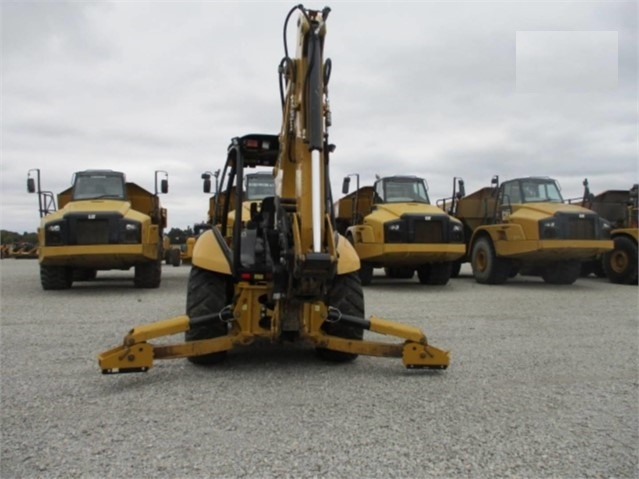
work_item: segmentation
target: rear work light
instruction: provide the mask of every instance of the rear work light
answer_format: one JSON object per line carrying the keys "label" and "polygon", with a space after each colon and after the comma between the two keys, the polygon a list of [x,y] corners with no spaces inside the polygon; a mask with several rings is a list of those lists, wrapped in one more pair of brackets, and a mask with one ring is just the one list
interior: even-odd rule
{"label": "rear work light", "polygon": [[273,276],[272,273],[259,273],[243,272],[239,274],[242,281],[266,281],[271,280]]}

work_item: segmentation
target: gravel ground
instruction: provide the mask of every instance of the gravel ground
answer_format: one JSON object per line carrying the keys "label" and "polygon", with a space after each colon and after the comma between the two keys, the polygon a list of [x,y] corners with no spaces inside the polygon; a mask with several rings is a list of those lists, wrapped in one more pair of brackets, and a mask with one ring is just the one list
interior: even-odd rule
{"label": "gravel ground", "polygon": [[549,286],[536,278],[518,277],[502,286],[483,286],[474,282],[465,266],[460,277],[443,287],[424,287],[415,280],[388,280],[379,276],[365,291],[367,313],[422,327],[434,345],[451,351],[451,367],[445,372],[407,371],[397,359],[361,357],[347,366],[322,363],[306,346],[259,345],[231,352],[225,364],[212,368],[197,367],[184,360],[160,361],[146,374],[102,376],[95,355],[118,344],[130,327],[183,313],[189,266],[164,266],[162,286],[156,290],[134,289],[131,272],[100,272],[95,282],[79,283],[67,291],[41,291],[37,260],[4,260],[0,263],[2,444],[0,474],[1,478],[74,477],[187,478],[213,477],[458,478],[639,478],[639,429],[638,288],[614,285],[597,278],[579,279],[573,286]]}

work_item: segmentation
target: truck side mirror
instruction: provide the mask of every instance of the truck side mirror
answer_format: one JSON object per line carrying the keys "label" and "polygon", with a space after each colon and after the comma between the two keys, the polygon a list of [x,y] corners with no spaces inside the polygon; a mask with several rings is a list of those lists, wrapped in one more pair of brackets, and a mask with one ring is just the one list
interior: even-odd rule
{"label": "truck side mirror", "polygon": [[168,193],[168,188],[169,190],[168,183],[168,179],[162,179],[161,182],[161,192],[164,194]]}
{"label": "truck side mirror", "polygon": [[464,197],[466,195],[465,191],[465,187],[464,180],[460,179],[458,181],[458,198]]}
{"label": "truck side mirror", "polygon": [[27,191],[30,193],[34,193],[36,192],[35,183],[34,179],[32,178],[28,178],[27,181]]}
{"label": "truck side mirror", "polygon": [[344,178],[342,188],[342,192],[343,194],[347,194],[349,192],[350,178],[348,176]]}

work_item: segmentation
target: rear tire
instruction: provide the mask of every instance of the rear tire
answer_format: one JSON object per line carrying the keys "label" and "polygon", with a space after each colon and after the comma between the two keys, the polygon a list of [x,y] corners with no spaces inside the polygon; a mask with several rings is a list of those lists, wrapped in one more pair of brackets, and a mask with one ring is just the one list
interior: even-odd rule
{"label": "rear tire", "polygon": [[[344,314],[364,318],[364,302],[363,293],[359,276],[356,272],[347,274],[336,276],[330,289],[325,299],[325,303],[340,310]],[[344,322],[339,321],[331,323],[325,322],[321,328],[328,334],[348,339],[363,340],[364,330]],[[319,357],[325,360],[333,362],[347,362],[355,360],[358,356],[357,354],[331,350],[324,348],[315,348]]]}
{"label": "rear tire", "polygon": [[599,278],[606,278],[607,276],[605,270],[603,266],[603,258],[598,259],[594,264],[593,271],[596,277]]}
{"label": "rear tire", "polygon": [[581,273],[581,263],[578,261],[562,261],[548,265],[542,272],[542,277],[546,283],[551,284],[564,285],[573,284],[579,277]]}
{"label": "rear tire", "polygon": [[451,273],[451,278],[457,278],[459,275],[461,268],[462,264],[462,260],[456,260],[452,262]]}
{"label": "rear tire", "polygon": [[97,270],[93,269],[79,268],[81,269],[73,269],[73,281],[90,281],[95,279],[97,275]]}
{"label": "rear tire", "polygon": [[367,286],[371,284],[373,276],[374,270],[373,265],[370,263],[365,261],[361,261],[360,264],[359,276],[362,286]]}
{"label": "rear tire", "polygon": [[58,290],[67,289],[71,287],[73,280],[73,270],[70,268],[62,266],[44,266],[40,265],[40,276],[42,288],[45,290]]}
{"label": "rear tire", "polygon": [[175,267],[179,267],[181,263],[181,259],[180,250],[176,249],[171,249],[169,253],[170,263],[171,265]]}
{"label": "rear tire", "polygon": [[140,263],[135,266],[134,281],[135,287],[142,288],[158,288],[161,282],[161,271],[162,267],[160,259],[148,262]]}
{"label": "rear tire", "polygon": [[637,244],[627,237],[623,236],[619,236],[614,239],[614,247],[612,251],[605,254],[603,260],[603,268],[611,283],[622,284],[636,284],[638,277],[638,257]]}
{"label": "rear tire", "polygon": [[390,278],[401,279],[409,279],[413,278],[414,274],[414,269],[405,267],[385,267],[384,269],[386,276]]}
{"label": "rear tire", "polygon": [[510,262],[502,258],[497,257],[492,243],[490,239],[486,237],[481,237],[473,244],[471,258],[471,263],[474,277],[478,283],[485,284],[503,284],[508,278],[510,271]]}
{"label": "rear tire", "polygon": [[[191,270],[188,282],[186,306],[186,314],[190,317],[196,317],[219,312],[228,304],[228,276],[213,272],[193,266]],[[199,327],[190,329],[185,332],[185,341],[187,342],[224,336],[228,334],[228,325],[218,317]],[[223,351],[205,355],[186,358],[194,364],[209,365],[220,363],[226,356],[227,351]]]}
{"label": "rear tire", "polygon": [[424,276],[425,281],[422,281],[422,275],[418,273],[420,280],[421,284],[436,285],[445,285],[449,282],[452,272],[452,262],[444,262],[442,263],[432,263],[425,265],[428,269],[428,274]]}
{"label": "rear tire", "polygon": [[430,280],[430,264],[424,264],[417,269],[418,278],[420,283],[423,284],[428,284]]}

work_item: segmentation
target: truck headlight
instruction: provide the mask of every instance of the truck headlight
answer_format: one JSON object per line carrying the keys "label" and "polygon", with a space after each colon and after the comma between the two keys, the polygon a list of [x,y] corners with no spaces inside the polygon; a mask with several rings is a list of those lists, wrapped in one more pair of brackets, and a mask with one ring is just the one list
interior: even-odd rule
{"label": "truck headlight", "polygon": [[451,222],[450,225],[451,225],[450,230],[450,242],[460,243],[465,241],[464,240],[463,228],[461,224],[455,222]]}
{"label": "truck headlight", "polygon": [[136,244],[141,242],[141,226],[139,222],[127,220],[120,220],[120,242],[128,244]]}
{"label": "truck headlight", "polygon": [[404,237],[402,225],[402,220],[398,220],[394,221],[388,222],[384,225],[384,243],[400,243],[405,242],[403,238]]}
{"label": "truck headlight", "polygon": [[64,239],[64,221],[56,221],[58,222],[47,223],[44,228],[45,236],[45,246],[59,246],[65,244]]}
{"label": "truck headlight", "polygon": [[539,222],[539,233],[540,239],[558,239],[560,235],[559,236],[559,231],[555,218],[543,220]]}

